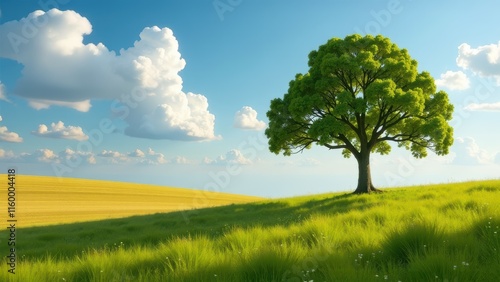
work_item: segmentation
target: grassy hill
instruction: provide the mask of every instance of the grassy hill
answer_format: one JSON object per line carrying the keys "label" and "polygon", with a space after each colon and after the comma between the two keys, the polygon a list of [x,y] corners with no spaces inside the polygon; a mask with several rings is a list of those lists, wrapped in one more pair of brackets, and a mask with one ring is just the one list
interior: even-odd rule
{"label": "grassy hill", "polygon": [[[18,226],[23,227],[67,223],[114,218],[118,218],[135,215],[141,215],[223,205],[234,203],[242,203],[262,200],[262,198],[256,197],[169,187],[118,182],[67,178],[61,178],[38,176],[21,176],[16,176],[17,198],[18,211],[17,209]],[[0,179],[7,179],[7,175],[0,175]]]}
{"label": "grassy hill", "polygon": [[[500,180],[488,181],[390,189],[381,194],[357,195],[338,193],[231,205],[202,209],[71,224],[18,229],[18,263],[15,276],[5,270],[0,273],[0,280],[5,281],[500,281]],[[7,233],[2,231],[0,245],[6,246]]]}

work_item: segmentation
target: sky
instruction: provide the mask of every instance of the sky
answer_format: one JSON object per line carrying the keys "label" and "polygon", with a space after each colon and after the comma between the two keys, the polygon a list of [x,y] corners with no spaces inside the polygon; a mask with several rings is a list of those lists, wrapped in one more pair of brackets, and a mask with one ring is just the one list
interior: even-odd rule
{"label": "sky", "polygon": [[435,78],[438,89],[446,91],[455,108],[452,124],[455,141],[447,156],[438,156],[431,153],[425,159],[414,159],[409,152],[392,145],[392,152],[387,156],[372,155],[372,178],[377,188],[500,178],[500,31],[499,2],[491,0],[475,4],[466,1],[394,0],[368,1],[229,0],[149,1],[3,0],[0,4],[0,174],[14,167],[19,175],[41,175],[112,180],[172,186],[276,198],[329,192],[354,190],[357,182],[357,164],[354,158],[344,159],[339,151],[318,147],[287,157],[270,153],[264,132],[271,99],[283,97],[296,73],[307,73],[308,54],[333,37],[341,38],[354,33],[386,36],[417,60],[419,71],[428,71]]}

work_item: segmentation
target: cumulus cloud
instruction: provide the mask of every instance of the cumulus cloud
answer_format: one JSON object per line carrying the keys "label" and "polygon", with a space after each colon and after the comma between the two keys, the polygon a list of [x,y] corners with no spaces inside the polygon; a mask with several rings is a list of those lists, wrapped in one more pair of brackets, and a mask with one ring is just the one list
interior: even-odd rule
{"label": "cumulus cloud", "polygon": [[496,102],[498,103],[472,103],[468,105],[464,108],[465,110],[474,111],[485,111],[496,112],[500,112],[500,102]]}
{"label": "cumulus cloud", "polygon": [[157,165],[169,163],[168,162],[163,154],[156,152],[150,148],[147,151],[147,152],[137,149],[132,152],[127,153],[123,153],[116,151],[109,150],[104,150],[100,153],[97,156],[102,158],[105,162],[109,163],[118,164],[138,164]]}
{"label": "cumulus cloud", "polygon": [[82,162],[82,160],[89,164],[96,164],[97,162],[94,154],[90,152],[85,152],[75,151],[69,148],[59,153],[59,159],[63,160],[67,163],[73,163],[73,164]]}
{"label": "cumulus cloud", "polygon": [[[71,166],[82,163],[93,164],[113,164],[132,165],[137,164],[156,165],[167,164],[169,162],[162,153],[156,152],[150,148],[145,152],[139,149],[137,149],[132,152],[127,153],[111,150],[103,150],[97,154],[90,152],[78,151],[68,148],[58,153],[46,148],[44,149],[38,149],[32,152],[25,152],[17,154],[11,151],[0,149],[0,162],[42,163],[70,164]],[[192,164],[193,162],[184,157],[178,156],[172,161],[177,164]]]}
{"label": "cumulus cloud", "polygon": [[493,162],[493,156],[485,150],[480,148],[476,142],[474,138],[470,137],[457,137],[452,147],[451,152],[455,153],[455,157],[452,163],[458,164],[465,165],[484,164],[488,164]]}
{"label": "cumulus cloud", "polygon": [[[46,12],[36,11],[19,21],[11,21],[0,25],[0,37],[8,39],[0,41],[0,57],[12,59],[23,65],[22,77],[17,81],[15,93],[27,99],[33,108],[44,109],[54,106],[68,107],[84,112],[90,109],[92,100],[96,99],[113,101],[112,112],[127,122],[126,135],[144,138],[182,140],[211,140],[220,138],[214,134],[215,116],[208,111],[208,99],[202,95],[183,91],[182,79],[179,74],[186,64],[178,50],[180,46],[169,28],[147,27],[139,34],[139,39],[130,48],[122,49],[117,53],[109,50],[104,44],[83,43],[83,37],[92,32],[92,26],[88,19],[73,11],[63,11],[53,9]],[[28,39],[24,37],[26,26],[31,24],[37,27],[34,35]]]}
{"label": "cumulus cloud", "polygon": [[117,151],[109,150],[102,150],[99,154],[95,155],[100,158],[98,159],[101,161],[105,163],[118,164],[124,164],[131,163],[132,161],[126,153],[122,153]]}
{"label": "cumulus cloud", "polygon": [[139,149],[136,149],[136,150],[128,154],[128,156],[132,157],[141,158],[145,156],[145,153]]}
{"label": "cumulus cloud", "polygon": [[257,130],[261,130],[265,128],[266,127],[266,123],[257,119],[257,112],[252,108],[248,106],[243,106],[240,110],[236,112],[234,119],[234,127],[242,129]]}
{"label": "cumulus cloud", "polygon": [[224,155],[222,155],[213,160],[208,158],[203,159],[203,163],[213,165],[228,165],[226,164],[234,165],[232,164],[241,165],[248,165],[252,164],[252,161],[244,156],[241,151],[240,151],[236,149],[232,149]]}
{"label": "cumulus cloud", "polygon": [[11,160],[15,158],[15,154],[11,151],[6,151],[2,149],[0,149],[0,160],[4,159],[9,160]]}
{"label": "cumulus cloud", "polygon": [[29,99],[29,105],[35,109],[39,110],[51,108],[49,107],[52,105],[67,107],[72,108],[81,112],[88,112],[91,107],[90,100],[86,100],[77,102],[52,101],[41,99]]}
{"label": "cumulus cloud", "polygon": [[32,134],[37,136],[44,137],[60,139],[64,139],[82,141],[87,140],[88,136],[84,133],[81,127],[73,126],[65,126],[61,120],[56,123],[51,123],[50,129],[44,124],[40,124],[37,131],[32,131]]}
{"label": "cumulus cloud", "polygon": [[36,150],[33,154],[27,155],[28,154],[23,155],[23,158],[27,160],[36,159],[38,162],[49,163],[53,162],[58,163],[60,162],[59,156],[53,151],[49,149],[38,149],[40,150]]}
{"label": "cumulus cloud", "polygon": [[177,157],[173,158],[171,162],[175,164],[194,164],[195,162],[186,158],[187,157],[179,156],[175,156]]}
{"label": "cumulus cloud", "polygon": [[139,149],[135,149],[134,151],[127,153],[123,153],[116,151],[110,151],[104,150],[97,156],[107,158],[113,163],[128,163],[132,164],[136,163],[154,165],[165,164],[169,162],[162,153],[156,152],[152,149],[148,148],[149,149],[145,152]]}
{"label": "cumulus cloud", "polygon": [[102,157],[117,158],[126,157],[123,154],[117,151],[108,150],[104,150],[99,153],[98,156]]}
{"label": "cumulus cloud", "polygon": [[7,151],[0,149],[0,162],[21,163],[58,163],[56,164],[67,163],[75,164],[82,163],[95,164],[96,160],[94,154],[89,152],[81,152],[67,149],[59,153],[57,153],[49,149],[46,148],[42,149],[38,149],[32,152],[25,152],[17,154],[11,151]]}
{"label": "cumulus cloud", "polygon": [[144,160],[140,161],[143,163],[154,165],[163,164],[168,163],[168,162],[165,157],[164,154],[156,152],[153,149],[149,148],[146,155],[145,154]]}
{"label": "cumulus cloud", "polygon": [[5,93],[5,88],[1,81],[0,82],[0,100],[8,101],[8,100]]}
{"label": "cumulus cloud", "polygon": [[78,151],[68,148],[58,153],[46,148],[33,151],[16,154],[12,151],[7,151],[0,148],[0,162],[15,163],[47,163],[64,164],[73,167],[80,164],[91,164],[89,165],[102,164],[133,165],[161,165],[170,163],[179,164],[195,164],[195,162],[182,156],[177,156],[170,161],[161,153],[157,152],[150,148],[145,151],[137,149],[132,152],[127,153],[111,150],[104,150],[97,154],[90,152]]}
{"label": "cumulus cloud", "polygon": [[[5,126],[0,126],[0,141],[15,143],[19,143],[23,141],[23,138],[18,135],[17,133],[9,131],[7,127]],[[1,115],[0,118],[0,122],[3,120]]]}
{"label": "cumulus cloud", "polygon": [[457,58],[457,65],[465,69],[468,69],[483,76],[491,76],[495,77],[500,85],[500,41],[496,44],[492,44],[480,46],[476,48],[471,47],[469,44],[464,43],[459,46],[459,54]]}
{"label": "cumulus cloud", "polygon": [[470,84],[470,82],[466,74],[461,71],[454,72],[452,71],[448,71],[445,73],[440,75],[440,79],[436,79],[436,84],[438,87],[442,87],[447,88],[451,90],[464,90],[469,88]]}

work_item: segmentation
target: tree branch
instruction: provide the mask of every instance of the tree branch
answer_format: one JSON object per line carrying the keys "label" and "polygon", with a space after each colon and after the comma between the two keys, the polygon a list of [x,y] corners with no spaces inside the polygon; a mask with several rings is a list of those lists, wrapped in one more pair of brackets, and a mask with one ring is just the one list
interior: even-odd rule
{"label": "tree branch", "polygon": [[332,150],[333,149],[347,149],[347,146],[345,145],[336,145],[324,144],[324,146]]}

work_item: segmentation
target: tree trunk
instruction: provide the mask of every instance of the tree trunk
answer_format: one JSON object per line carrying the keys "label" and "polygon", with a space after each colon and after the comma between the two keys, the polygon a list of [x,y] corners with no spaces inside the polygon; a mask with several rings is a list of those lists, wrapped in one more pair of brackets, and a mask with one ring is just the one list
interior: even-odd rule
{"label": "tree trunk", "polygon": [[356,190],[355,189],[354,194],[359,194],[375,192],[382,192],[373,186],[371,178],[370,165],[370,151],[367,152],[362,152],[359,158],[357,158],[358,164],[358,182]]}

